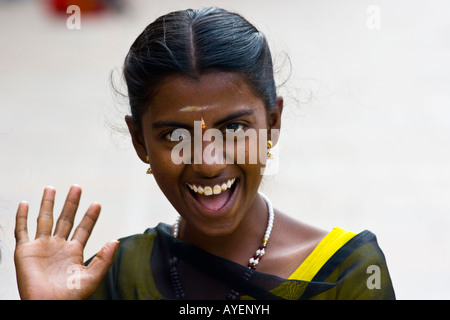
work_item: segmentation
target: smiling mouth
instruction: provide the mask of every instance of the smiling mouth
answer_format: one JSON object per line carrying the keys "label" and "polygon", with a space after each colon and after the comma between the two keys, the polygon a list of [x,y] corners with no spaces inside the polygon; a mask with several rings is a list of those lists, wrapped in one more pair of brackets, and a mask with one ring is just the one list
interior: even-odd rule
{"label": "smiling mouth", "polygon": [[233,178],[214,185],[201,185],[186,183],[190,193],[198,203],[208,211],[212,212],[216,212],[224,208],[231,198],[234,192],[239,180]]}

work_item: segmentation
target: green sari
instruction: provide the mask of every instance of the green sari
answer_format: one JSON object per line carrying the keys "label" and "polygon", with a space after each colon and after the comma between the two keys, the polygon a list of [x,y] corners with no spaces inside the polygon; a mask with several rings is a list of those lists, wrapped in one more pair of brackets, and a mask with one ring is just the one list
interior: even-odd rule
{"label": "green sari", "polygon": [[291,277],[286,279],[252,270],[244,266],[211,254],[171,236],[171,226],[161,223],[155,228],[147,229],[144,233],[120,239],[120,245],[115,254],[114,262],[91,299],[143,299],[150,300],[173,299],[207,300],[218,299],[296,300],[313,299],[396,299],[384,256],[377,243],[375,235],[369,231],[364,231],[353,236],[327,259],[310,281],[299,280]]}

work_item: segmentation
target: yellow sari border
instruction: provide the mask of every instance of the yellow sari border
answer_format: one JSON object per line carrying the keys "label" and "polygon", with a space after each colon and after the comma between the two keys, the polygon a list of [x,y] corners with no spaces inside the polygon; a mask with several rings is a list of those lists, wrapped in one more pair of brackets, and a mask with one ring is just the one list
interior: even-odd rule
{"label": "yellow sari border", "polygon": [[350,232],[338,227],[335,227],[324,237],[308,257],[304,261],[293,273],[288,279],[293,280],[311,281],[317,273],[322,267],[334,254],[337,251],[351,239],[358,234]]}

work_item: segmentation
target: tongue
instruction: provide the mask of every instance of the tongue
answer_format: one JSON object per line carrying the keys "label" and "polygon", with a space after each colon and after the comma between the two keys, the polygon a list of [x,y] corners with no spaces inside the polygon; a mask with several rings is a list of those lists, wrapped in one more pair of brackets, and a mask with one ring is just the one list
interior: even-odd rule
{"label": "tongue", "polygon": [[205,195],[196,194],[196,198],[199,203],[204,206],[207,210],[212,211],[217,211],[221,209],[228,201],[231,195],[231,191],[232,190],[228,189],[226,191],[222,191],[220,194],[216,195],[205,196]]}

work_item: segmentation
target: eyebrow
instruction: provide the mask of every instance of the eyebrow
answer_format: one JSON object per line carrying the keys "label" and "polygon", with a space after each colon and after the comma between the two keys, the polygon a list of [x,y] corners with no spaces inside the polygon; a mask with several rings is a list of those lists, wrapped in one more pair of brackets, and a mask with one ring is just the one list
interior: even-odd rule
{"label": "eyebrow", "polygon": [[[183,128],[189,130],[193,128],[193,126],[178,122],[170,121],[157,121],[152,124],[152,129],[157,129],[167,127]],[[229,121],[243,116],[255,114],[253,110],[242,110],[228,116],[214,123],[214,127],[220,126],[220,125]]]}
{"label": "eyebrow", "polygon": [[242,110],[228,116],[223,119],[220,120],[215,123],[214,122],[214,127],[220,126],[220,125],[229,121],[243,116],[250,115],[254,114],[254,110]]}
{"label": "eyebrow", "polygon": [[157,129],[167,127],[184,128],[190,130],[188,129],[192,129],[192,126],[177,122],[167,121],[157,121],[153,123],[152,126],[153,129]]}

